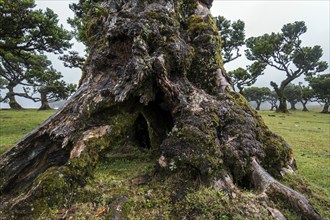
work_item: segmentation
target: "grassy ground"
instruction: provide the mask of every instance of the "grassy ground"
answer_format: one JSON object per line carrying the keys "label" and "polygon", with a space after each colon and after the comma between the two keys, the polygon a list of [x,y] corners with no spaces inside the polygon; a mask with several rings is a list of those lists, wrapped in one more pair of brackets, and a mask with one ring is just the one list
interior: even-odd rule
{"label": "grassy ground", "polygon": [[[128,149],[128,154],[122,155],[122,148],[119,154],[107,155],[101,164],[96,168],[94,178],[85,187],[80,198],[76,203],[53,210],[54,216],[63,218],[64,216],[71,215],[75,216],[79,219],[99,219],[99,215],[105,218],[115,217],[116,213],[111,211],[111,206],[123,204],[123,207],[132,219],[151,219],[156,216],[162,216],[167,219],[168,214],[177,208],[181,210],[189,210],[199,204],[201,213],[205,212],[205,219],[211,212],[222,210],[225,214],[229,209],[233,213],[239,213],[236,209],[245,210],[244,206],[238,206],[250,203],[253,198],[246,194],[237,207],[226,205],[226,198],[222,195],[207,188],[192,193],[189,198],[192,202],[183,204],[179,207],[173,207],[171,201],[165,200],[171,197],[172,190],[166,188],[166,182],[177,180],[164,180],[162,185],[153,182],[146,184],[147,180],[143,177],[146,171],[150,173],[155,162],[154,160],[146,160],[144,154],[138,157],[134,155],[128,156],[135,151]],[[279,114],[269,111],[259,111],[263,118],[272,131],[282,136],[293,148],[298,168],[297,174],[286,177],[283,182],[293,188],[307,195],[323,216],[330,217],[330,114],[319,114],[320,109],[315,109],[310,112],[295,111],[288,114]],[[0,110],[0,152],[4,152],[28,132],[34,128],[55,111],[46,111],[26,110],[22,111]],[[290,219],[299,219],[299,217],[287,211],[286,216]],[[218,219],[227,219],[226,214]],[[219,200],[224,206],[219,208]],[[119,196],[124,194],[128,197]]]}
{"label": "grassy ground", "polygon": [[322,109],[316,108],[308,112],[296,111],[292,111],[288,114],[275,113],[271,111],[259,111],[265,122],[273,132],[283,137],[290,145],[293,149],[298,169],[295,175],[286,176],[283,182],[298,191],[303,193],[309,197],[314,205],[325,216],[330,217],[330,114],[323,114],[319,113]]}
{"label": "grassy ground", "polygon": [[330,194],[330,114],[319,114],[319,109],[315,109],[310,112],[292,111],[288,114],[276,114],[270,111],[260,111],[260,113],[264,119],[265,123],[269,126],[272,131],[281,136],[292,146],[297,163],[298,169],[301,174],[312,183],[326,190]]}
{"label": "grassy ground", "polygon": [[0,110],[0,154],[7,150],[11,147],[26,134],[35,128],[39,125],[52,114],[54,113],[54,110],[42,111],[38,111],[34,109],[30,110],[22,110],[18,111],[8,110]]}

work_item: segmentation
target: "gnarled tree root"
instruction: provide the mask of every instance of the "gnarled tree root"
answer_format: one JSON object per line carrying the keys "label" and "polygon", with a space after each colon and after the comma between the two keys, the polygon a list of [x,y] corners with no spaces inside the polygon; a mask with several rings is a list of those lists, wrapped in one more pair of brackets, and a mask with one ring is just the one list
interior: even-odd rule
{"label": "gnarled tree root", "polygon": [[320,220],[324,219],[317,212],[313,207],[306,197],[294,190],[282,184],[276,180],[259,164],[255,158],[252,158],[251,166],[253,171],[252,176],[252,181],[254,185],[259,191],[260,193],[264,193],[272,200],[276,200],[276,198],[280,198],[281,201],[287,202],[296,213],[302,216],[307,219],[316,220]]}

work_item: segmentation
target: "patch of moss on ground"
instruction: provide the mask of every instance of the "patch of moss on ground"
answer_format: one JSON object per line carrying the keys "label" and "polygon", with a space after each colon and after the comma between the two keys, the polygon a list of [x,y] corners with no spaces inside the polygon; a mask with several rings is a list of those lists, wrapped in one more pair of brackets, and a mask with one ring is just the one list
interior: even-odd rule
{"label": "patch of moss on ground", "polygon": [[[153,174],[155,161],[150,158],[147,151],[136,151],[136,148],[132,146],[126,146],[133,154],[125,154],[121,155],[118,151],[105,155],[100,165],[96,167],[94,179],[89,181],[87,185],[79,192],[80,199],[75,202],[68,208],[59,209],[57,215],[68,215],[65,217],[72,217],[80,219],[110,219],[117,215],[130,219],[215,219],[272,219],[266,217],[270,214],[260,203],[257,196],[249,192],[245,192],[240,195],[232,196],[212,187],[199,187],[201,182],[197,177],[194,181],[189,174],[178,173],[172,172],[169,176],[165,173],[161,174]],[[116,212],[120,209],[120,215]]]}
{"label": "patch of moss on ground", "polygon": [[247,191],[240,194],[232,194],[230,195],[225,192],[219,190],[212,187],[203,187],[196,189],[192,190],[187,194],[183,200],[174,205],[179,216],[186,217],[189,219],[272,219],[268,211],[263,204],[258,201],[258,197],[254,194]]}
{"label": "patch of moss on ground", "polygon": [[[113,207],[120,198],[126,198],[121,207],[127,211],[131,209],[130,205],[135,197],[135,195],[143,195],[145,185],[147,181],[146,179],[155,165],[155,161],[150,159],[149,151],[143,149],[139,149],[135,146],[125,146],[115,148],[112,151],[102,155],[99,163],[94,170],[94,176],[88,180],[86,185],[82,188],[78,190],[75,200],[67,207],[62,207],[57,210],[57,215],[65,215],[81,219],[105,219],[109,218],[115,214],[114,211],[117,207]],[[126,215],[128,213],[122,213]]]}

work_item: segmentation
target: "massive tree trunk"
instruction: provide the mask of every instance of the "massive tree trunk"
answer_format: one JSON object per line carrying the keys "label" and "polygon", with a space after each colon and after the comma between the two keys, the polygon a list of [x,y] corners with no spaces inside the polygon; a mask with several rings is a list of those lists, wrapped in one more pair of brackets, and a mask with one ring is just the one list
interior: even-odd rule
{"label": "massive tree trunk", "polygon": [[[283,216],[272,201],[280,200],[290,205],[298,214],[310,219],[322,219],[305,197],[277,182],[272,176],[279,178],[284,171],[292,170],[294,163],[292,151],[283,139],[270,131],[256,111],[252,109],[243,97],[229,89],[220,53],[220,40],[217,29],[209,12],[212,1],[166,1],[162,0],[146,1],[113,1],[99,6],[103,8],[101,15],[90,18],[88,34],[90,55],[84,70],[85,74],[80,87],[73,97],[59,110],[40,126],[27,135],[10,150],[1,156],[0,169],[0,187],[2,196],[1,207],[4,214],[16,218],[38,217],[53,207],[72,200],[80,187],[86,184],[101,156],[119,146],[134,143],[152,151],[152,157],[158,160],[154,173],[166,178],[182,179],[179,189],[184,192],[190,181],[232,194],[241,194],[245,187],[259,189],[255,193],[259,206],[268,210],[268,217],[282,219]],[[117,214],[127,199],[126,195],[122,195],[115,201],[114,220],[119,218]]]}

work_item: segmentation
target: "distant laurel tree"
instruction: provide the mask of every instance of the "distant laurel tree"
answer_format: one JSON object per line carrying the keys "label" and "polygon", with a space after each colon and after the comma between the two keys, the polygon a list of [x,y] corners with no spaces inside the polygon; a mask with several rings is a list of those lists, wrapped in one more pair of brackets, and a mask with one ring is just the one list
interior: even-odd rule
{"label": "distant laurel tree", "polygon": [[328,63],[320,60],[323,54],[322,48],[318,45],[311,47],[302,47],[300,36],[307,31],[307,27],[303,21],[295,21],[297,22],[287,24],[282,27],[281,32],[277,33],[265,34],[261,36],[248,38],[246,41],[247,50],[245,52],[248,59],[252,61],[258,61],[263,62],[278,70],[286,73],[286,77],[279,85],[274,82],[270,83],[278,95],[280,103],[277,111],[282,112],[287,112],[286,98],[283,90],[295,79],[303,75],[308,76],[312,76],[327,69]]}
{"label": "distant laurel tree", "polygon": [[[14,109],[22,109],[21,105],[17,103],[15,97],[19,96],[37,101],[44,100],[43,107],[49,101],[45,99],[56,100],[59,98],[67,98],[72,92],[74,86],[61,81],[62,75],[53,68],[50,61],[48,61],[44,53],[48,53],[61,54],[72,46],[69,41],[73,38],[69,31],[65,30],[62,25],[58,24],[58,16],[50,9],[42,10],[33,8],[36,6],[34,0],[2,0],[0,7],[0,63],[1,89],[6,91],[6,94],[1,98],[1,102],[5,101],[9,103],[10,107]],[[13,90],[19,85],[23,88],[23,92],[17,92]],[[35,96],[36,91],[41,94],[41,98]]]}

